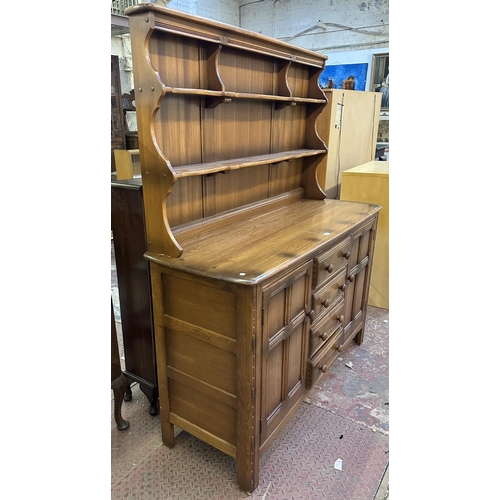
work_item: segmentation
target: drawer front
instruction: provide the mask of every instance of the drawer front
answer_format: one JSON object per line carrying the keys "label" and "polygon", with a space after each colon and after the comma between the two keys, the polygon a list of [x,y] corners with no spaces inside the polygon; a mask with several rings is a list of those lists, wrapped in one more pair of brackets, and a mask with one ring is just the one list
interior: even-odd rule
{"label": "drawer front", "polygon": [[350,250],[350,238],[347,238],[329,250],[323,252],[314,259],[314,270],[313,287],[315,288],[325,282],[329,278],[337,273],[340,269],[346,265],[351,255]]}
{"label": "drawer front", "polygon": [[336,359],[338,356],[342,345],[343,329],[339,328],[326,344],[323,348],[321,348],[315,356],[309,361],[307,367],[306,386],[307,390],[314,386],[319,379],[328,369]]}
{"label": "drawer front", "polygon": [[310,330],[310,342],[309,357],[313,356],[337,331],[338,328],[343,326],[344,316],[344,300],[342,299],[341,301],[337,302],[318,324],[313,326]]}
{"label": "drawer front", "polygon": [[312,302],[311,306],[314,311],[314,315],[313,324],[322,319],[323,315],[332,308],[336,307],[338,301],[344,298],[344,293],[347,289],[346,278],[346,267],[339,274],[333,277],[331,281],[327,281],[323,287],[316,289],[312,296]]}

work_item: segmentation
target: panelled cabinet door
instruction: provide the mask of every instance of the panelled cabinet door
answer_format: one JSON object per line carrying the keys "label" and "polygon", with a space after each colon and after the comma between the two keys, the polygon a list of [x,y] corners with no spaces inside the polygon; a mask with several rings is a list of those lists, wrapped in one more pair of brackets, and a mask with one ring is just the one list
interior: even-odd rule
{"label": "panelled cabinet door", "polygon": [[303,397],[306,391],[306,368],[308,341],[309,319],[305,312],[310,309],[312,269],[312,260],[297,269],[263,288],[262,401],[261,438],[261,446],[267,441],[294,407]]}
{"label": "panelled cabinet door", "polygon": [[371,266],[371,255],[373,254],[375,239],[376,220],[372,220],[363,226],[352,235],[352,239],[351,256],[348,265],[347,277],[346,282],[348,285],[346,293],[346,308],[344,338],[344,343],[350,341],[352,337],[364,320],[364,316],[368,295]]}

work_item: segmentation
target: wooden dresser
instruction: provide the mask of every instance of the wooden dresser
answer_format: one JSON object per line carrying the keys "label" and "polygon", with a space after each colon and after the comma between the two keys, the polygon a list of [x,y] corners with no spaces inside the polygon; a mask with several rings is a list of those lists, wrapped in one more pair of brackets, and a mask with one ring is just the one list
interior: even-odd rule
{"label": "wooden dresser", "polygon": [[248,31],[150,4],[142,4],[126,10],[130,23],[148,251],[144,254],[150,263],[162,436],[165,445],[174,447],[174,424],[235,458],[238,486],[249,493],[259,484],[259,457],[349,341],[362,342],[379,205],[327,199],[317,182],[316,169],[328,151],[316,131],[316,121],[327,101],[317,82],[327,57]]}

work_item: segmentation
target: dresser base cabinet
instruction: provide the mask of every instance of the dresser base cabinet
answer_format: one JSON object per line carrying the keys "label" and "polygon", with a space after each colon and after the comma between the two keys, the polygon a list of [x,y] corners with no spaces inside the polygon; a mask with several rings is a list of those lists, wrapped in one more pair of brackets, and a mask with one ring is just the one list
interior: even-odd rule
{"label": "dresser base cabinet", "polygon": [[[245,491],[252,491],[258,484],[259,459],[273,438],[293,415],[310,390],[330,367],[343,349],[354,338],[360,344],[363,340],[367,295],[377,220],[377,206],[325,200],[281,210],[221,228],[185,245],[191,250],[180,260],[149,253],[154,303],[159,395],[163,442],[170,447],[174,446],[174,424],[237,459],[237,483]],[[246,226],[248,239],[253,228],[254,238],[261,243],[250,247],[244,242],[234,243],[232,250],[221,250],[220,243],[231,235],[242,233]],[[272,224],[289,217],[290,213],[295,214],[295,226],[284,228]],[[337,214],[342,216],[342,225],[336,219]],[[291,243],[280,247],[279,241]]]}

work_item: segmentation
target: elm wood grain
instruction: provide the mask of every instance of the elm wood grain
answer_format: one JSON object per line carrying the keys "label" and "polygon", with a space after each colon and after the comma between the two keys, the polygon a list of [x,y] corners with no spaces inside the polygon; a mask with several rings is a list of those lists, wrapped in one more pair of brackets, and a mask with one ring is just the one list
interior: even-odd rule
{"label": "elm wood grain", "polygon": [[[319,156],[324,155],[326,148],[315,132],[315,119],[327,100],[317,84],[317,77],[324,66],[326,57],[265,37],[254,38],[251,32],[188,16],[153,6],[131,10],[130,14],[134,68],[138,116],[139,142],[145,152],[140,156],[145,165],[143,171],[146,211],[152,215],[147,218],[149,250],[177,257],[182,254],[182,248],[176,240],[172,230],[176,223],[186,224],[190,213],[196,218],[196,211],[190,208],[192,197],[183,202],[182,215],[179,219],[179,207],[168,199],[178,178],[176,165],[197,165],[238,158],[283,153],[303,149],[316,150]],[[314,173],[318,162],[304,159],[306,174],[306,188],[312,197],[320,199],[325,194],[318,188]],[[204,107],[206,100],[200,93],[223,97],[228,96],[227,92],[235,92],[234,97],[245,99],[211,109]],[[266,94],[288,85],[283,79],[290,71],[299,94],[284,96]],[[291,99],[301,104],[276,111],[267,103],[268,97]],[[283,63],[284,58],[291,69],[283,76],[276,75]],[[209,94],[208,83],[224,94]],[[193,95],[179,95],[173,89],[181,89]],[[199,173],[190,169],[189,174],[204,174],[203,166]],[[271,135],[267,131],[270,123],[275,130]],[[242,183],[237,190],[241,192],[245,187]],[[176,201],[186,197],[174,196]],[[210,210],[204,217],[214,215]],[[287,54],[281,52],[286,46]],[[288,112],[292,108],[299,111]]]}
{"label": "elm wood grain", "polygon": [[330,338],[322,349],[316,353],[314,357],[307,363],[307,375],[306,384],[307,388],[312,388],[319,380],[322,374],[327,372],[342,350],[343,341],[342,343],[342,336],[343,332],[341,327]]}
{"label": "elm wood grain", "polygon": [[310,291],[312,275],[312,262],[308,261],[297,269],[263,288],[263,312],[264,318],[262,330],[262,418],[260,442],[262,447],[273,437],[296,404],[305,397],[305,383],[308,334],[308,319],[304,311],[310,308]]}
{"label": "elm wood grain", "polygon": [[334,247],[322,253],[315,258],[315,270],[313,287],[315,288],[323,284],[330,276],[334,275],[347,264],[351,256],[350,248],[351,242],[349,238],[346,238]]}
{"label": "elm wood grain", "polygon": [[[319,350],[308,375],[304,365],[309,355],[307,348],[309,319],[306,313],[310,303],[313,259],[309,258],[302,266],[270,276],[261,283],[247,284],[232,283],[220,277],[208,278],[152,262],[153,283],[162,283],[162,302],[157,323],[163,318],[163,326],[156,330],[159,345],[158,366],[164,366],[167,376],[164,397],[161,393],[163,425],[171,427],[174,423],[236,458],[239,486],[249,492],[257,483],[259,458],[276,433],[283,427],[306,395],[307,377],[315,382],[336,358],[342,347],[342,330],[337,333],[333,350],[327,337],[327,350]],[[241,330],[236,332],[236,347],[240,361],[233,365],[233,344],[228,340],[236,325]],[[234,421],[230,408],[234,406],[233,394],[240,412],[236,422],[245,421],[252,425],[241,426]],[[332,317],[327,317],[330,329],[334,330],[341,318],[340,307]],[[219,370],[216,374],[203,367],[208,358]],[[338,247],[344,236],[330,242],[333,248]],[[300,282],[299,293],[292,293],[289,288]],[[174,443],[173,435],[163,437],[171,447]],[[174,382],[180,375],[187,381],[180,385]],[[242,443],[234,445],[231,436]],[[248,431],[244,438],[241,434],[244,429]],[[163,406],[163,400],[168,402],[168,408]],[[362,223],[367,219],[358,215]],[[171,263],[182,259],[169,259]],[[236,435],[232,434],[236,425]]]}
{"label": "elm wood grain", "polygon": [[204,109],[202,130],[203,136],[203,155],[202,162],[210,163],[217,161],[257,156],[270,153],[269,139],[272,126],[271,122],[272,102],[246,101],[236,101],[211,109]]}
{"label": "elm wood grain", "polygon": [[373,256],[375,244],[378,219],[377,217],[353,231],[352,238],[351,254],[348,265],[347,274],[347,279],[348,287],[346,293],[346,306],[345,313],[343,345],[346,345],[355,336],[356,344],[361,345],[364,339],[364,329]]}
{"label": "elm wood grain", "polygon": [[152,252],[145,253],[148,259],[175,269],[185,270],[197,274],[234,282],[251,284],[262,281],[271,274],[288,268],[311,256],[316,251],[327,249],[338,237],[348,237],[353,228],[369,219],[375,219],[380,207],[376,205],[335,200],[310,200],[302,199],[294,204],[228,224],[211,231],[204,227],[192,232],[184,239],[182,232],[177,238],[190,251],[179,259],[171,258]]}
{"label": "elm wood grain", "polygon": [[222,160],[211,162],[197,164],[185,165],[175,167],[175,172],[177,177],[200,175],[200,173],[207,174],[236,170],[243,168],[269,164],[292,160],[305,157],[318,155],[326,152],[326,150],[311,150],[301,149],[299,150],[287,151],[279,153],[269,154],[243,158],[232,158],[228,160]]}
{"label": "elm wood grain", "polygon": [[124,13],[131,19],[138,19],[150,29],[155,29],[167,33],[181,34],[186,38],[193,38],[259,54],[261,53],[271,55],[277,58],[288,60],[303,64],[322,68],[327,57],[316,52],[298,47],[278,40],[274,38],[216,21],[151,4],[145,4],[128,7]]}
{"label": "elm wood grain", "polygon": [[255,316],[247,313],[254,307],[255,291],[222,281],[212,281],[172,270],[166,275],[164,267],[152,263],[151,267],[155,318],[155,330],[157,341],[157,356],[163,441],[167,446],[174,447],[173,425],[177,424],[189,432],[236,458],[238,462],[238,483],[245,489],[252,489],[258,469],[256,445],[254,439],[259,405],[255,401],[255,382],[259,380],[256,354],[259,350],[255,340]]}
{"label": "elm wood grain", "polygon": [[346,276],[345,270],[340,272],[328,283],[313,291],[313,298],[312,307],[316,312],[316,317],[319,318],[325,311],[336,303],[343,296],[342,293],[345,292],[347,286],[345,282]]}
{"label": "elm wood grain", "polygon": [[332,306],[332,307],[319,323],[312,327],[311,327],[309,343],[309,357],[314,356],[319,349],[323,346],[325,342],[329,340],[331,336],[341,328],[344,317],[342,313],[344,312],[344,304],[342,299]]}
{"label": "elm wood grain", "polygon": [[[293,205],[287,219],[285,209],[262,214],[251,224],[240,220],[241,230],[255,229],[254,244],[247,248],[249,242],[235,232],[235,225],[202,231],[186,243],[186,252],[180,259],[172,258],[154,259],[150,253],[153,289],[159,303],[156,312],[157,360],[159,372],[165,371],[165,378],[159,374],[161,411],[164,443],[173,447],[175,442],[171,428],[175,424],[237,459],[238,484],[246,491],[251,491],[258,483],[259,459],[276,434],[287,423],[306,395],[308,378],[317,381],[323,372],[338,356],[332,351],[324,352],[321,347],[313,351],[323,360],[320,367],[314,362],[309,374],[306,363],[309,357],[309,317],[306,312],[311,308],[313,264],[331,255],[344,260],[346,232],[339,227],[332,239],[321,242],[325,227],[333,228],[342,214],[349,235],[374,224],[380,207],[332,200],[318,201],[305,200]],[[301,248],[296,255],[287,253],[288,265],[277,267],[273,261],[268,274],[259,280],[232,280],[231,274],[206,276],[189,265],[191,250],[198,246],[206,270],[226,261],[229,254],[217,253],[215,247],[220,244],[221,249],[232,253],[236,270],[238,258],[259,263],[262,256],[267,257],[262,239],[276,234],[284,225],[291,241],[311,238],[309,255]],[[323,343],[328,344],[334,330],[343,322],[342,300],[325,320],[329,334]],[[229,250],[220,240],[226,233],[238,243]],[[290,245],[279,245],[279,237],[268,248],[269,257],[276,255],[276,250]],[[317,205],[306,216],[296,205],[309,205],[305,201]],[[335,339],[336,353],[342,348],[342,329]],[[363,255],[367,252],[366,244],[357,245],[356,255]],[[290,221],[300,222],[299,213],[304,217],[302,230]],[[334,275],[322,283],[338,283]],[[324,215],[318,209],[327,204]],[[317,232],[307,233],[312,226]],[[310,334],[320,333],[316,327]]]}
{"label": "elm wood grain", "polygon": [[[297,202],[301,200],[303,196],[303,188],[294,189],[295,183],[290,187],[290,191],[283,193],[281,189],[286,189],[284,181],[277,195],[267,199],[262,199],[258,202],[247,205],[240,206],[236,205],[234,209],[219,213],[203,218],[202,222],[198,221],[190,222],[175,227],[173,232],[177,235],[182,234],[185,240],[197,235],[201,232],[203,227],[208,227],[212,231],[217,228],[263,214]],[[269,179],[270,183],[270,189],[274,189],[273,179]]]}
{"label": "elm wood grain", "polygon": [[362,340],[366,287],[370,278],[372,245],[380,206],[328,200],[318,181],[318,167],[327,150],[316,126],[327,99],[317,83],[327,57],[255,33],[145,3],[127,10],[130,21],[148,249],[145,255],[150,263],[163,443],[174,447],[174,424],[236,458],[237,484],[249,493],[259,484],[259,460],[275,435],[288,423],[308,392],[308,381],[319,379],[349,339]]}
{"label": "elm wood grain", "polygon": [[325,99],[301,97],[294,96],[290,97],[268,94],[262,94],[246,92],[220,91],[216,91],[208,89],[198,89],[184,88],[168,87],[164,86],[163,90],[165,94],[172,94],[191,95],[210,98],[218,98],[220,103],[225,102],[231,102],[231,99],[275,101],[280,103],[293,105],[304,103],[320,104],[325,103]]}
{"label": "elm wood grain", "polygon": [[137,382],[150,403],[149,412],[152,415],[158,414],[158,386],[157,381],[149,270],[148,262],[143,258],[147,248],[146,241],[142,189],[142,179],[128,179],[130,180],[112,181],[111,186],[111,224],[115,254],[124,350],[126,368],[124,374],[131,381]]}

